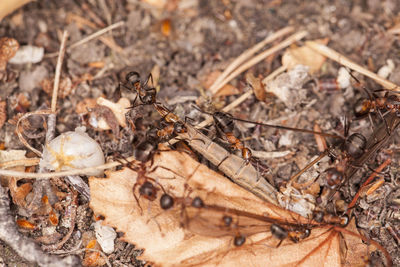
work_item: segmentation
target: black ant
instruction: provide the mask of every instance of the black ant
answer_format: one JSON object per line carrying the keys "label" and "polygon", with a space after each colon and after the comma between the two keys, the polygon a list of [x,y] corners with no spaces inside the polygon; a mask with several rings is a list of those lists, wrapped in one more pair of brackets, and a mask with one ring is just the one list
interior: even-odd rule
{"label": "black ant", "polygon": [[[267,127],[285,130],[295,131],[316,134],[331,137],[344,139],[342,137],[334,134],[332,134],[314,131],[283,126],[266,124],[237,118],[228,113],[218,111],[213,113],[206,112],[202,110],[196,106],[193,106],[198,110],[203,113],[207,114],[213,117],[214,122],[216,126],[217,131],[219,135],[224,137],[224,138],[233,148],[241,151],[242,157],[245,161],[244,165],[250,163],[255,164],[257,168],[262,167],[265,174],[268,170],[267,167],[262,165],[260,161],[252,157],[252,153],[250,149],[245,146],[244,145],[241,140],[236,137],[233,133],[235,127],[234,120],[253,124]],[[225,160],[224,158],[220,164]]]}
{"label": "black ant", "polygon": [[143,82],[141,80],[140,75],[138,72],[132,71],[127,74],[125,78],[126,82],[126,84],[122,84],[124,87],[130,90],[134,90],[137,93],[132,105],[131,109],[132,108],[136,107],[133,105],[135,104],[138,96],[141,102],[140,106],[141,105],[151,105],[155,103],[156,103],[156,96],[157,92],[155,87],[150,87],[148,84],[150,80],[152,85],[154,84],[152,74],[150,73],[147,79]]}

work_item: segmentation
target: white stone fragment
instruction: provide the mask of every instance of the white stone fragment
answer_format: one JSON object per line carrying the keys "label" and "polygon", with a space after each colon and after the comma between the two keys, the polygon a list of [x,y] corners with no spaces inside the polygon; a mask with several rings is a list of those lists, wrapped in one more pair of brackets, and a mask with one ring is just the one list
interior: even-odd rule
{"label": "white stone fragment", "polygon": [[395,68],[395,64],[394,64],[393,60],[389,59],[386,61],[387,63],[388,64],[383,66],[378,70],[377,75],[385,79],[388,78],[391,73],[392,73]]}
{"label": "white stone fragment", "polygon": [[338,72],[338,75],[336,80],[340,88],[343,89],[348,88],[351,84],[351,80],[350,82],[351,76],[349,72],[346,68],[342,67],[341,67]]}
{"label": "white stone fragment", "polygon": [[114,240],[116,239],[117,235],[115,231],[112,227],[106,225],[102,225],[102,220],[98,221],[94,224],[95,230],[95,235],[98,242],[102,249],[106,254],[111,254],[114,250]]}
{"label": "white stone fragment", "polygon": [[309,80],[308,67],[303,65],[296,65],[295,67],[286,73],[282,73],[273,80],[268,81],[264,79],[265,89],[266,91],[272,93],[282,101],[287,107],[292,108],[306,99],[306,90],[302,88],[303,84]]}
{"label": "white stone fragment", "polygon": [[[72,131],[67,132],[58,136],[45,146],[40,164],[41,168],[46,168],[50,170],[62,171],[74,169],[79,169],[101,165],[105,162],[102,150],[99,144],[84,132],[85,127],[79,127]],[[103,170],[96,170],[86,174],[96,176],[103,174]]]}
{"label": "white stone fragment", "polygon": [[17,52],[14,57],[9,60],[9,63],[16,64],[39,63],[43,59],[44,53],[44,49],[43,47],[39,47],[28,45],[26,46],[21,46],[19,50]]}

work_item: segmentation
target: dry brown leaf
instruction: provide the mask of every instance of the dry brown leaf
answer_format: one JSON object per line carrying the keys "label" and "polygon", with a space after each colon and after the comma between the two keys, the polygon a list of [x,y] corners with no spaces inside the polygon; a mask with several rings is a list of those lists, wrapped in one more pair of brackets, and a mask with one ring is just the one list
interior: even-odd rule
{"label": "dry brown leaf", "polygon": [[[282,58],[282,65],[289,69],[290,69],[299,64],[304,65],[309,67],[309,73],[312,74],[318,71],[326,60],[326,58],[320,54],[316,52],[310,48],[305,46],[300,47],[292,47],[286,50]],[[329,40],[327,39],[323,39],[314,41],[323,44],[327,44]]]}
{"label": "dry brown leaf", "polygon": [[94,108],[97,104],[97,100],[93,98],[85,98],[85,99],[79,102],[76,106],[75,112],[78,114],[83,115],[89,113],[89,110]]}
{"label": "dry brown leaf", "polygon": [[2,0],[4,1],[0,1],[0,21],[6,16],[23,5],[31,1],[32,0]]}
{"label": "dry brown leaf", "polygon": [[[200,228],[194,228],[190,231],[181,227],[183,220],[182,212],[189,212],[189,205],[183,211],[180,205],[168,211],[164,211],[160,208],[158,198],[152,202],[142,198],[138,199],[144,211],[142,215],[134,198],[132,190],[136,180],[136,173],[126,168],[121,171],[107,172],[107,179],[91,177],[89,181],[91,192],[91,200],[90,205],[94,212],[105,216],[105,223],[116,228],[125,234],[122,239],[144,249],[141,258],[152,263],[157,266],[181,266],[208,265],[231,266],[235,265],[252,266],[292,266],[297,264],[303,266],[341,266],[341,249],[340,244],[341,234],[331,226],[321,226],[313,228],[311,236],[297,244],[286,240],[277,248],[278,239],[272,238],[267,222],[264,231],[248,236],[245,244],[239,247],[233,247],[233,237],[226,234],[216,238],[195,233],[202,232]],[[168,193],[174,196],[184,196],[188,194],[185,183],[194,190],[189,196],[200,196],[209,205],[213,204],[225,207],[249,212],[260,215],[267,214],[273,217],[289,222],[297,221],[306,224],[310,221],[271,204],[262,201],[250,193],[225,178],[193,160],[184,153],[174,152],[163,152],[154,158],[154,166],[161,166],[149,175],[158,181]],[[347,247],[359,247],[360,251],[348,253],[347,256],[359,258],[366,255],[366,247],[359,238],[347,241]],[[175,174],[169,170],[173,170],[180,175]],[[196,223],[196,216],[192,219]]]}

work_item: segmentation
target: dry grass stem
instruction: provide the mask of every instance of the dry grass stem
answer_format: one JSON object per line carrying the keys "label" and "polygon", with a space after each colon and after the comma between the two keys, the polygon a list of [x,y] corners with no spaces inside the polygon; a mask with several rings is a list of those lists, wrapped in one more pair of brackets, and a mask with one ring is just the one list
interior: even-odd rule
{"label": "dry grass stem", "polygon": [[283,36],[293,31],[293,27],[286,27],[282,29],[265,38],[265,39],[249,49],[244,52],[232,62],[214,82],[210,87],[209,89],[212,94],[214,94],[224,85],[221,85],[224,79],[241,64],[247,60],[266,45],[266,44],[270,43]]}
{"label": "dry grass stem", "polygon": [[313,41],[306,41],[306,45],[321,54],[339,63],[370,78],[374,80],[379,84],[383,86],[386,90],[395,91],[400,91],[400,87],[397,85],[383,78],[372,72],[357,64],[341,54],[330,48],[324,45],[317,43]]}
{"label": "dry grass stem", "polygon": [[17,160],[9,161],[0,163],[0,168],[4,169],[16,167],[21,166],[26,166],[24,167],[31,166],[35,166],[39,164],[40,158],[27,158],[29,159]]}
{"label": "dry grass stem", "polygon": [[51,110],[54,114],[56,112],[56,108],[58,93],[59,84],[61,73],[61,69],[63,60],[65,53],[66,41],[68,37],[68,32],[64,30],[63,34],[59,52],[56,68],[54,81],[52,99],[51,106]]}
{"label": "dry grass stem", "polygon": [[[18,178],[43,179],[48,179],[57,177],[61,177],[71,175],[88,175],[86,174],[97,170],[101,170],[110,169],[120,165],[122,164],[118,162],[110,162],[105,164],[104,164],[93,167],[84,168],[58,172],[40,173],[33,173],[23,172],[8,170],[0,169],[0,175],[13,177]],[[129,161],[135,161],[135,157],[130,157],[126,159]]]}
{"label": "dry grass stem", "polygon": [[[224,112],[228,112],[239,105],[246,100],[249,96],[253,94],[253,90],[249,90],[243,94],[234,101],[226,106],[221,110]],[[265,78],[264,77],[263,83],[264,83],[269,80],[271,80],[286,70],[286,66],[281,66],[274,71]],[[200,129],[210,124],[213,120],[212,118],[208,118],[197,125],[195,128]]]}
{"label": "dry grass stem", "polygon": [[[75,43],[67,47],[67,52],[68,51],[79,46],[83,45],[83,44],[92,40],[99,37],[107,32],[119,27],[123,26],[125,23],[124,21],[120,21],[98,31]],[[60,53],[59,52],[55,53],[47,54],[47,57],[53,57],[58,55]]]}
{"label": "dry grass stem", "polygon": [[222,87],[233,79],[238,75],[251,67],[255,65],[269,56],[303,38],[308,34],[306,31],[300,31],[300,32],[293,34],[283,41],[269,49],[268,49],[257,55],[236,69],[227,77],[221,82],[219,86]]}

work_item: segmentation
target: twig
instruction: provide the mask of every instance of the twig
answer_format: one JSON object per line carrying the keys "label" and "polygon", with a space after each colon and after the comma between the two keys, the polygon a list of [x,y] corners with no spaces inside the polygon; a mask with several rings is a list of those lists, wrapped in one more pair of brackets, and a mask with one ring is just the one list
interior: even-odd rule
{"label": "twig", "polygon": [[56,66],[54,82],[53,89],[51,105],[51,108],[52,114],[49,115],[48,122],[48,126],[46,134],[46,138],[45,142],[46,144],[50,142],[54,137],[55,133],[56,121],[56,110],[58,94],[59,84],[61,73],[61,71],[63,60],[65,53],[65,49],[66,43],[68,36],[68,32],[64,30],[61,43],[59,51],[59,54]]}
{"label": "twig", "polygon": [[221,85],[221,84],[225,78],[241,64],[261,49],[267,44],[272,42],[281,37],[293,31],[293,27],[286,27],[282,29],[265,38],[265,39],[257,44],[251,48],[245,51],[230,64],[223,72],[214,82],[210,87],[209,90],[212,94],[214,94],[224,85]]}
{"label": "twig", "polygon": [[[68,52],[73,49],[79,46],[96,38],[100,36],[109,31],[122,26],[126,23],[124,21],[120,21],[98,31],[75,43],[66,48]],[[58,51],[57,53],[48,54],[47,57],[51,57],[56,56],[58,55]]]}
{"label": "twig", "polygon": [[[85,168],[65,171],[60,172],[38,173],[19,172],[19,171],[8,170],[0,169],[0,175],[6,176],[10,176],[18,178],[44,179],[48,179],[56,177],[61,177],[71,175],[87,175],[88,172],[92,172],[98,170],[103,170],[113,168],[122,164],[118,162],[110,162],[108,163],[92,167]],[[129,161],[135,161],[135,157],[130,157],[126,159]]]}
{"label": "twig", "polygon": [[80,266],[80,261],[78,257],[72,256],[68,256],[64,258],[60,258],[56,256],[43,253],[38,245],[33,241],[27,238],[22,236],[17,230],[13,215],[10,213],[9,200],[8,194],[4,188],[0,185],[0,239],[7,244],[16,251],[18,255],[31,262],[36,262],[40,266],[47,266],[51,267],[64,266]]}
{"label": "twig", "polygon": [[346,214],[350,214],[352,208],[356,205],[357,201],[358,200],[361,193],[365,186],[367,186],[378,174],[380,172],[387,166],[391,163],[391,159],[389,158],[379,166],[368,178],[361,186],[351,202],[348,206]]}
{"label": "twig", "polygon": [[219,88],[223,86],[229,82],[238,75],[256,64],[263,60],[267,57],[286,47],[290,45],[294,42],[300,40],[306,36],[307,35],[307,31],[301,31],[290,36],[286,39],[278,44],[267,50],[257,55],[236,69],[227,77],[219,84]]}
{"label": "twig", "polygon": [[38,158],[28,158],[26,159],[9,161],[0,163],[0,168],[5,169],[20,166],[34,166],[39,164],[40,159]]}
{"label": "twig", "polygon": [[306,41],[306,45],[319,53],[339,63],[368,77],[374,80],[381,85],[387,90],[394,91],[400,91],[400,87],[397,85],[387,80],[368,70],[352,61],[334,50],[322,44],[317,43],[313,41]]}

